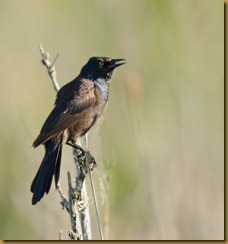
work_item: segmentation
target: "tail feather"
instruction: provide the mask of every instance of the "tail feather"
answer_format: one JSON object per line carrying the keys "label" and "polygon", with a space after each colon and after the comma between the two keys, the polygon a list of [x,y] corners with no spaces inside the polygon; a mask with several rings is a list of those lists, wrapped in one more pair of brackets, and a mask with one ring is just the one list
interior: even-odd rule
{"label": "tail feather", "polygon": [[60,169],[61,164],[62,144],[62,140],[58,138],[55,138],[45,143],[45,155],[42,161],[38,171],[33,181],[30,189],[33,194],[32,201],[33,205],[40,201],[42,197],[43,197],[46,192],[47,195],[50,189],[53,177],[54,174],[55,176],[55,182],[56,188],[59,179]]}
{"label": "tail feather", "polygon": [[56,163],[54,174],[55,178],[55,186],[57,190],[57,186],[59,181],[60,170],[61,164],[62,148],[62,144],[61,142],[61,147],[59,147],[58,157]]}

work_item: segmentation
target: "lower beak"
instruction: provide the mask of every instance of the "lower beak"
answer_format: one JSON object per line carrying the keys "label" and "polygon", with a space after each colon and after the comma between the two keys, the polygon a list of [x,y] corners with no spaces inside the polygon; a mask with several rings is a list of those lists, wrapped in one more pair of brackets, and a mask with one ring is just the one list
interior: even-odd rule
{"label": "lower beak", "polygon": [[112,70],[124,64],[125,64],[125,59],[112,59],[108,66],[109,69]]}

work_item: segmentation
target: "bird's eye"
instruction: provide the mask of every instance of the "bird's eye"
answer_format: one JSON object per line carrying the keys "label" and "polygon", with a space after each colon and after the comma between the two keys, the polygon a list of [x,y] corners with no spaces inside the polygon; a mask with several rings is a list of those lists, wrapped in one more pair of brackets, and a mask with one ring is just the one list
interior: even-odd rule
{"label": "bird's eye", "polygon": [[99,62],[99,65],[102,69],[104,65],[104,62]]}

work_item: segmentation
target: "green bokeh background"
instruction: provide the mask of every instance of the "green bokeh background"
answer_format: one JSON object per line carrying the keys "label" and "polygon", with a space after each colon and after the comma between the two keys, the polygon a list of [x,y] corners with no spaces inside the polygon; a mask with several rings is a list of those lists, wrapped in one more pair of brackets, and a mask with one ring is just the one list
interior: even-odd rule
{"label": "green bokeh background", "polygon": [[[212,0],[68,0],[0,0],[0,20],[1,40],[0,51],[2,59],[0,67],[0,99],[1,109],[0,132],[0,239],[57,239],[61,228],[64,238],[68,240],[67,233],[70,228],[70,223],[67,213],[61,210],[60,199],[53,186],[49,194],[36,206],[31,205],[30,185],[45,151],[40,147],[34,150],[31,146],[43,123],[53,106],[55,93],[45,69],[41,64],[38,44],[42,43],[53,59],[58,50],[62,53],[56,64],[57,76],[60,86],[71,81],[91,56],[109,56],[115,58],[125,58],[127,63],[116,71],[111,85],[109,103],[104,115],[90,134],[90,149],[99,162],[94,177],[106,238],[111,239],[154,239],[158,240],[187,239],[224,239],[224,66],[223,1]],[[74,169],[70,147],[65,146],[64,150],[61,177],[62,188],[66,192],[67,171]],[[93,239],[99,239],[92,198],[89,198]],[[101,178],[106,191],[103,193]]]}

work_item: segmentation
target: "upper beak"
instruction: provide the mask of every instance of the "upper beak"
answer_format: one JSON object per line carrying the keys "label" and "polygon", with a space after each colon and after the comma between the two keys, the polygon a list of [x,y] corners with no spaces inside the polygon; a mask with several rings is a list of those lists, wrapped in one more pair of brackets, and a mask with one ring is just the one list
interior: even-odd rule
{"label": "upper beak", "polygon": [[111,71],[112,70],[126,63],[124,61],[126,60],[124,59],[112,59],[110,63],[109,62],[108,67]]}

